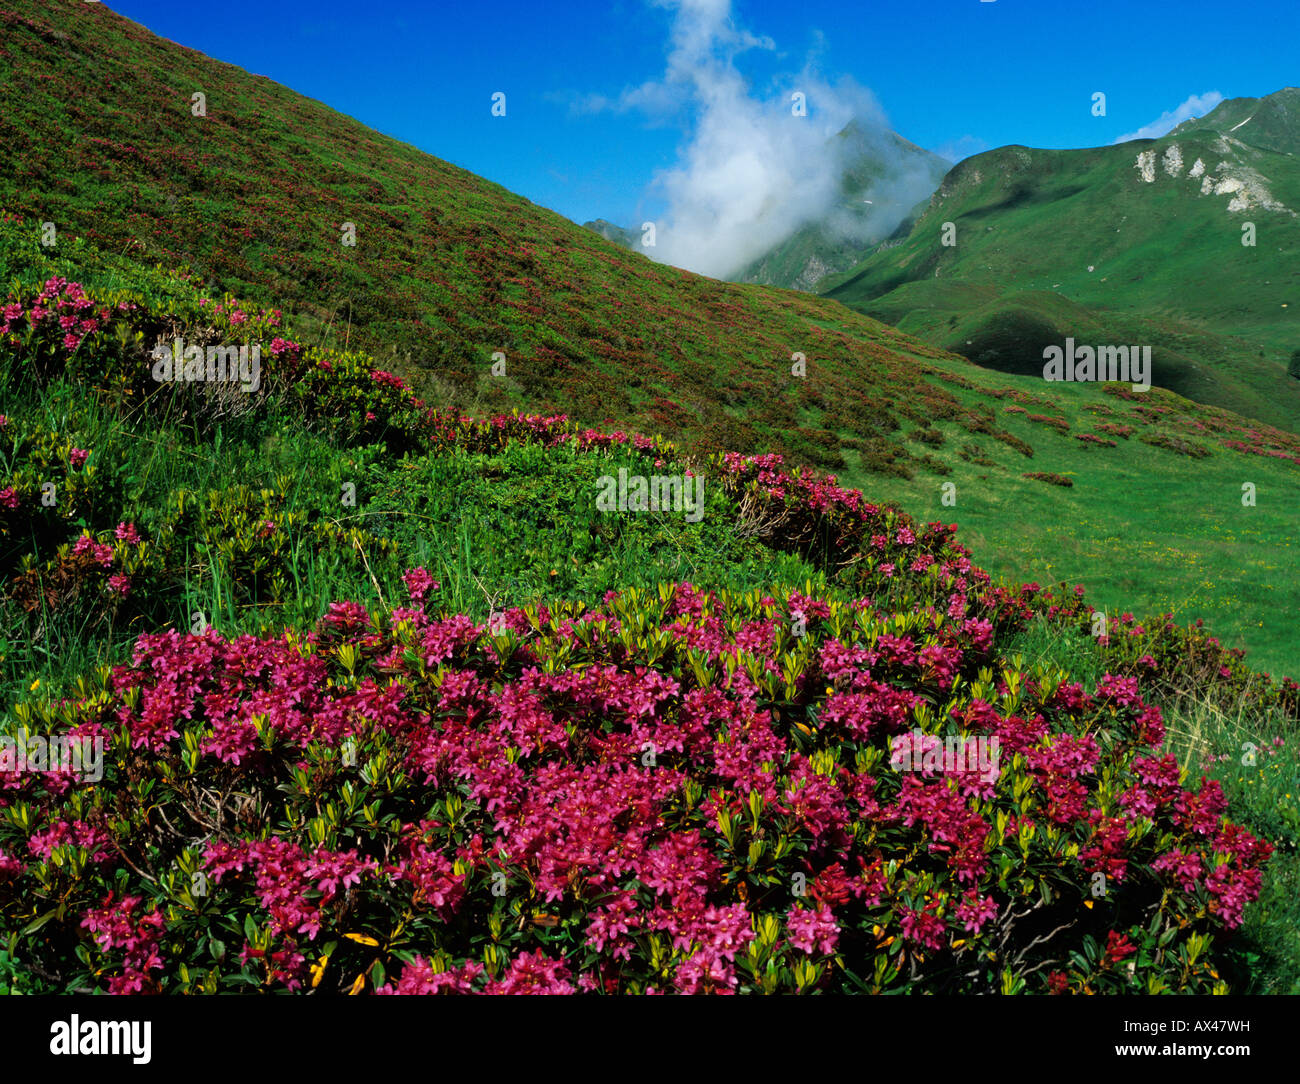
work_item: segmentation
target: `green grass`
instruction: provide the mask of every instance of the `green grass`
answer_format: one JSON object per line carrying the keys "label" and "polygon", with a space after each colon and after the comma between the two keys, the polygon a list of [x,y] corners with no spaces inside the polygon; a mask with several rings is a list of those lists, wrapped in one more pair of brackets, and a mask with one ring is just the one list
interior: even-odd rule
{"label": "green grass", "polygon": [[423,565],[447,584],[456,605],[477,616],[490,599],[500,608],[551,597],[582,599],[596,605],[607,591],[678,581],[722,583],[740,591],[760,587],[775,579],[785,582],[824,581],[825,577],[805,561],[773,552],[743,534],[720,490],[705,483],[705,504],[701,521],[691,524],[682,512],[640,516],[607,514],[596,509],[597,480],[604,475],[616,476],[620,465],[638,472],[634,459],[513,445],[499,454],[470,454],[460,450],[408,460],[393,471],[375,466],[371,496],[359,518],[366,528],[398,542],[410,562]]}
{"label": "green grass", "polygon": [[[1051,415],[1066,418],[1072,426],[1068,436],[1005,409],[1011,398],[999,404],[998,423],[1034,445],[1032,460],[984,434],[973,438],[993,467],[946,455],[951,474],[898,479],[889,486],[901,504],[922,519],[957,523],[963,536],[998,574],[1046,584],[1065,580],[1087,585],[1090,599],[1110,612],[1173,613],[1182,624],[1202,619],[1226,645],[1245,648],[1253,666],[1277,675],[1298,674],[1292,615],[1300,611],[1300,582],[1294,574],[1300,554],[1300,523],[1294,508],[1295,466],[1284,460],[1224,452],[1202,435],[1162,422],[1150,425],[1123,399],[1098,404],[1089,389],[1071,386],[1056,394]],[[1151,432],[1181,433],[1216,450],[1198,461],[1139,439]],[[1088,445],[1074,438],[1107,423],[1133,426],[1133,434],[1113,448]],[[1019,476],[1029,472],[1056,472],[1073,480],[1068,489]],[[1154,390],[1142,403],[1180,406],[1194,414],[1201,409]],[[1041,381],[1008,375],[1005,384],[1030,394],[1040,393]],[[939,422],[948,448],[971,441],[970,434]],[[1255,484],[1255,507],[1243,506],[1243,483]],[[955,485],[955,505],[944,505],[946,482]]]}

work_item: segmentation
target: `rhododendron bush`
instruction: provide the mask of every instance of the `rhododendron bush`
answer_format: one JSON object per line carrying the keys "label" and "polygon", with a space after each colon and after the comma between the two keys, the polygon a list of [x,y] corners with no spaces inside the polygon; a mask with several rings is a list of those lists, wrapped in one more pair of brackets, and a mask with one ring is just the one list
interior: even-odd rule
{"label": "rhododendron bush", "polygon": [[[1163,720],[1132,677],[1105,676],[1092,694],[1046,667],[1024,673],[993,652],[989,623],[959,569],[946,564],[934,573],[953,593],[952,605],[891,614],[870,597],[851,602],[791,590],[742,596],[671,584],[654,593],[611,593],[596,610],[569,601],[510,610],[487,626],[438,606],[438,585],[421,569],[408,574],[409,603],[382,614],[338,601],[311,634],[268,639],[170,632],[141,636],[131,662],[84,681],[79,698],[18,711],[26,730],[104,737],[106,777],[93,786],[56,773],[0,773],[0,927],[18,931],[21,956],[62,988],[129,992],[233,990],[421,992],[1222,991],[1214,959],[1256,894],[1271,846],[1228,821],[1217,784],[1186,779],[1163,748]],[[994,771],[911,770],[892,753],[913,733],[997,741]]]}

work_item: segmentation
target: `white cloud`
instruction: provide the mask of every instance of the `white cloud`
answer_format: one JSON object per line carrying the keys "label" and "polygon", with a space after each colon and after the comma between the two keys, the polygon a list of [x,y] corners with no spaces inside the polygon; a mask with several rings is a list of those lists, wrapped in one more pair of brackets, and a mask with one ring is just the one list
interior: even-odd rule
{"label": "white cloud", "polygon": [[982,139],[969,134],[964,134],[958,138],[933,148],[932,153],[954,164],[980,153],[989,149],[988,143]]}
{"label": "white cloud", "polygon": [[1203,116],[1211,111],[1224,100],[1223,95],[1217,91],[1211,91],[1201,95],[1192,95],[1173,110],[1162,113],[1159,118],[1131,133],[1121,136],[1114,141],[1116,144],[1137,139],[1145,139],[1158,138],[1166,134],[1179,124],[1190,119]]}
{"label": "white cloud", "polygon": [[684,96],[666,84],[658,81],[649,81],[638,86],[626,88],[616,97],[594,94],[570,97],[558,94],[547,95],[557,101],[567,99],[571,113],[579,115],[608,112],[621,114],[631,111],[638,111],[652,117],[665,117],[681,109],[685,103]]}
{"label": "white cloud", "polygon": [[573,98],[571,108],[574,113],[616,112],[637,111],[655,116],[671,113],[691,105],[694,91],[700,82],[710,82],[721,73],[734,70],[733,61],[737,55],[750,49],[775,50],[774,42],[769,38],[756,36],[735,25],[730,13],[730,0],[647,0],[650,6],[676,11],[670,34],[671,45],[663,78],[626,88],[615,97],[595,94]]}
{"label": "white cloud", "polygon": [[[580,111],[637,111],[651,119],[662,119],[668,111],[682,116],[687,130],[674,167],[656,173],[650,188],[667,208],[656,222],[656,246],[646,253],[657,260],[718,278],[734,274],[806,223],[827,215],[838,199],[842,164],[833,137],[855,118],[868,131],[883,131],[888,123],[871,93],[847,77],[829,85],[810,60],[797,74],[785,74],[761,94],[754,91],[737,66],[737,57],[758,48],[779,59],[774,42],[735,24],[729,0],[647,0],[673,12],[662,77],[627,89],[615,98],[588,97],[575,106]],[[798,90],[806,97],[806,116],[793,115],[791,95]]]}

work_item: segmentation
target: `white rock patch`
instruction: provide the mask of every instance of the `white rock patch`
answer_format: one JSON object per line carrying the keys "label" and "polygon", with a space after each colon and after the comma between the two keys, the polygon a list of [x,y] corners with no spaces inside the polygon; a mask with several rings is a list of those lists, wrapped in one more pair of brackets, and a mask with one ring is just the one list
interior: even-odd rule
{"label": "white rock patch", "polygon": [[1136,161],[1136,168],[1140,171],[1142,180],[1147,183],[1152,183],[1155,179],[1155,150],[1148,150],[1138,154]]}
{"label": "white rock patch", "polygon": [[1165,173],[1170,176],[1175,177],[1181,173],[1183,166],[1183,161],[1181,150],[1177,144],[1171,144],[1167,149],[1163,157],[1162,163]]}
{"label": "white rock patch", "polygon": [[1198,178],[1202,176],[1205,170],[1204,162],[1198,157],[1189,172],[1189,177],[1194,178]]}
{"label": "white rock patch", "polygon": [[1248,210],[1257,206],[1269,211],[1277,211],[1296,217],[1296,212],[1288,208],[1274,197],[1264,182],[1264,178],[1255,170],[1246,166],[1222,161],[1216,168],[1217,179],[1208,173],[1202,180],[1201,194],[1228,195],[1232,197],[1227,207],[1230,213]]}

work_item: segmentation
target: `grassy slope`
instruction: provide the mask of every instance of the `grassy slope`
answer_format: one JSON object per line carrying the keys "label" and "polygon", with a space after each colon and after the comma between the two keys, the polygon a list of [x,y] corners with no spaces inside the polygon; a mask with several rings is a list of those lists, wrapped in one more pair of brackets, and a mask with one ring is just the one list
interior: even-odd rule
{"label": "grassy slope", "polygon": [[[429,393],[485,408],[517,405],[735,446],[787,443],[800,422],[847,432],[856,424],[813,401],[812,381],[834,402],[887,420],[912,392],[913,358],[941,353],[819,299],[715,282],[651,262],[463,170],[380,135],[290,91],[159,39],[103,8],[61,0],[52,6],[22,3],[0,17],[6,27],[0,69],[6,88],[0,135],[13,163],[0,182],[0,204],[116,251],[191,265],[221,288],[294,311],[315,342],[364,347],[398,371],[423,374]],[[812,380],[799,386],[788,376],[795,351],[807,354]],[[193,88],[206,87],[207,117],[190,115]],[[507,354],[505,379],[489,375],[495,351]],[[341,244],[344,222],[356,223],[356,247]]]}
{"label": "grassy slope", "polygon": [[[1300,341],[1300,276],[1296,260],[1300,247],[1300,145],[1290,153],[1249,145],[1250,124],[1227,136],[1237,111],[1229,110],[1159,140],[1079,151],[1043,151],[1011,146],[973,157],[953,169],[904,244],[880,252],[822,287],[827,295],[1000,370],[1026,372],[1041,364],[1042,346],[1072,336],[1084,342],[1099,324],[1107,342],[1145,342],[1154,346],[1157,382],[1179,393],[1293,429],[1300,427],[1300,384],[1285,378],[1287,360]],[[1188,176],[1198,158],[1209,176],[1259,176],[1282,209],[1227,210],[1233,194],[1201,194],[1203,180]],[[1155,180],[1145,183],[1134,161],[1144,151],[1155,152]],[[1288,136],[1281,120],[1259,130],[1269,148]],[[1163,168],[1164,154],[1176,144],[1183,164],[1174,177]],[[1300,106],[1282,91],[1270,109],[1283,116]],[[956,246],[940,245],[942,223],[956,224]],[[1242,246],[1242,224],[1256,224],[1257,245]],[[953,292],[953,282],[976,290]]]}
{"label": "grassy slope", "polygon": [[[1167,418],[1196,414],[1208,428],[1232,416],[1193,404],[1156,389],[1136,401],[1090,395],[1090,389],[1068,384],[1053,397],[1059,408],[1046,407],[1040,378],[1008,375],[1003,382],[1023,395],[1024,414],[1007,412],[1011,396],[999,406],[999,422],[1035,443],[1032,461],[1000,443],[938,427],[954,447],[972,449],[968,458],[956,457],[952,472],[941,481],[920,477],[891,484],[898,501],[920,518],[953,521],[994,572],[1047,584],[1065,578],[1088,585],[1090,599],[1113,613],[1135,609],[1136,601],[1189,622],[1201,617],[1225,643],[1248,648],[1256,666],[1279,673],[1297,673],[1294,630],[1286,614],[1300,611],[1300,523],[1295,514],[1295,464],[1266,457],[1244,457],[1216,452],[1196,461],[1171,449],[1141,442],[1157,433],[1176,435],[1196,446],[1215,448],[1207,433],[1170,424]],[[1021,477],[1026,472],[1057,473],[1072,480],[1069,488]],[[1028,417],[1034,414],[1067,420],[1068,434]],[[1097,429],[1105,423],[1133,428],[1128,439]],[[1115,441],[1115,447],[1094,445],[1076,438],[1084,433]],[[1242,505],[1244,482],[1255,484],[1255,507]],[[945,506],[942,482],[954,483],[956,505]],[[1152,417],[1151,408],[1176,412]]]}
{"label": "grassy slope", "polygon": [[[37,221],[55,220],[62,240],[80,232],[113,252],[193,266],[216,287],[285,307],[300,338],[323,344],[365,346],[433,398],[483,409],[515,405],[667,435],[686,444],[786,452],[834,471],[878,500],[914,499],[919,514],[936,500],[943,480],[959,482],[959,503],[936,514],[981,534],[987,563],[1010,571],[1030,562],[1026,546],[1092,524],[1076,552],[1064,551],[1049,571],[1142,612],[1167,605],[1178,584],[1126,558],[1136,550],[1162,553],[1173,539],[1199,563],[1224,570],[1183,612],[1213,618],[1223,639],[1249,647],[1266,670],[1295,667],[1285,645],[1295,586],[1249,554],[1283,554],[1296,543],[1293,524],[1274,515],[1275,494],[1294,491],[1295,463],[1240,454],[1213,440],[1208,461],[1142,445],[1143,516],[1132,515],[1133,448],[1089,449],[1003,408],[1008,387],[1031,390],[1082,432],[1084,404],[1131,408],[1090,387],[1057,390],[988,373],[824,299],[759,287],[724,284],[654,264],[502,189],[277,86],[154,37],[103,7],[62,0],[48,6],[2,0],[0,135],[13,163],[0,180],[0,205],[23,214],[34,249]],[[1190,478],[1192,493],[1210,492],[1238,475],[1259,485],[1258,544],[1250,552],[1180,514],[1175,496]],[[1215,412],[1174,400],[1156,429],[1186,433]],[[1089,483],[1068,491],[1020,480],[1024,470],[1085,472]],[[1233,438],[1300,454],[1284,437],[1235,418]],[[493,350],[508,354],[507,379],[488,377]],[[208,117],[192,117],[189,95],[206,86]],[[993,463],[974,471],[961,450],[974,443]],[[807,354],[808,379],[790,378],[790,355]],[[355,221],[358,246],[343,247],[338,226]],[[25,258],[9,249],[4,275]],[[1034,450],[1032,461],[1011,448],[1018,441]],[[1170,535],[1175,515],[1186,535]]]}

